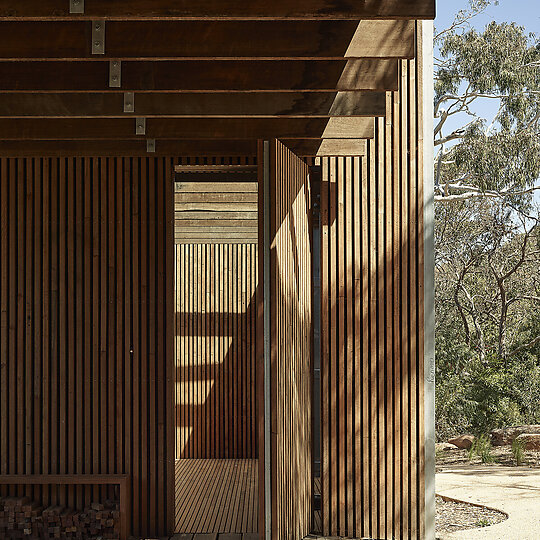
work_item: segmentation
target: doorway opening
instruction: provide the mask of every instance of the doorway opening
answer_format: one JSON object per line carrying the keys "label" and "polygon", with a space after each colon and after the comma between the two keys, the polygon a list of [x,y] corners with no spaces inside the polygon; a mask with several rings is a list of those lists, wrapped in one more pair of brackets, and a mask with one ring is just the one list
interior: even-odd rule
{"label": "doorway opening", "polygon": [[249,165],[197,166],[177,166],[175,180],[175,288],[175,405],[176,431],[175,496],[177,533],[258,533],[258,463],[256,369],[257,318],[257,167]]}

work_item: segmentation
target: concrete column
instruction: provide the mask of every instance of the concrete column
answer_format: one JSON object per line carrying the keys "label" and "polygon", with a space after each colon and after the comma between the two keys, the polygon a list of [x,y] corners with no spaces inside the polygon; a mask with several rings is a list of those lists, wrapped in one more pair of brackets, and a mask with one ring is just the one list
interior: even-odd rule
{"label": "concrete column", "polygon": [[419,52],[421,56],[422,90],[423,124],[421,128],[423,140],[423,159],[424,213],[424,348],[425,354],[424,363],[425,421],[425,495],[426,499],[425,520],[426,540],[435,540],[435,350],[434,329],[435,325],[434,314],[434,181],[433,170],[434,164],[433,129],[433,100],[434,96],[433,79],[433,21],[420,21],[419,26]]}

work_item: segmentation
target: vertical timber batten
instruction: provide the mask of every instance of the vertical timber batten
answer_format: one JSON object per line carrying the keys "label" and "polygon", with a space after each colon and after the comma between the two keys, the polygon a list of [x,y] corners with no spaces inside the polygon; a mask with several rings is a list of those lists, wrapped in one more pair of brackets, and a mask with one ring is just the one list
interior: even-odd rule
{"label": "vertical timber batten", "polygon": [[311,194],[307,164],[276,139],[269,143],[269,189],[265,189],[265,201],[269,201],[269,230],[270,250],[265,251],[262,258],[269,261],[268,274],[269,281],[265,293],[269,293],[268,307],[270,338],[270,395],[271,517],[271,539],[276,540],[287,538],[302,538],[310,532],[311,520],[311,464],[312,446],[311,423],[312,391],[312,332],[311,305],[312,281],[310,234]]}
{"label": "vertical timber batten", "polygon": [[[211,1],[211,10],[186,1],[179,12],[164,1],[135,0],[140,17],[113,8],[111,25],[136,27],[157,38],[177,24],[209,39],[177,47],[160,39],[146,53],[113,32],[124,61],[123,83],[139,94],[106,85],[113,59],[90,57],[84,34],[73,29],[107,17],[68,17],[68,0],[52,0],[63,9],[43,8],[43,2],[7,2],[0,17],[8,37],[0,49],[10,73],[0,124],[4,126],[0,162],[0,474],[128,475],[129,479],[130,532],[139,538],[171,535],[176,526],[175,458],[258,458],[258,519],[260,540],[301,540],[312,529],[316,446],[320,446],[321,524],[323,535],[386,539],[435,540],[433,144],[432,137],[433,25],[413,17],[435,17],[435,0],[373,0],[354,10],[350,1],[308,0],[297,9],[290,3]],[[0,486],[0,495],[26,495],[45,506],[59,505],[78,509],[116,495],[114,486]],[[303,155],[317,154],[321,172],[320,209],[314,230],[308,161],[295,155],[284,143]],[[190,496],[185,514],[194,523],[203,495]],[[100,76],[54,76],[84,64]],[[166,62],[194,75],[180,80],[162,71]],[[44,59],[56,67],[52,76],[34,77]],[[53,53],[43,48],[40,36],[58,34]],[[211,509],[225,523],[233,514],[217,504]],[[236,508],[243,492],[237,483],[231,497]],[[212,464],[205,484],[216,483],[216,467]],[[202,172],[180,165],[213,165]],[[376,46],[384,26],[384,52]]]}
{"label": "vertical timber batten", "polygon": [[[255,421],[257,401],[251,377],[255,368],[252,350],[256,328],[250,315],[256,303],[257,272],[252,270],[252,262],[257,260],[257,244],[219,244],[176,244],[173,249],[176,263],[175,282],[177,305],[188,291],[200,289],[203,293],[190,309],[181,304],[173,316],[176,320],[176,359],[177,383],[175,408],[176,412],[176,459],[257,459],[257,436],[252,428]],[[225,307],[218,280],[225,267],[223,262],[231,255],[238,263],[238,271],[234,276],[238,285],[236,294],[231,284],[225,290],[226,295],[231,288],[233,304]],[[233,314],[236,332],[217,327],[215,321],[229,313]],[[230,418],[237,419],[234,429],[229,431],[228,439],[237,445],[225,448],[223,437],[218,434],[223,433]],[[191,396],[201,380],[203,384],[198,401],[192,401]],[[200,253],[199,263],[195,269],[187,264],[193,257],[195,252]],[[199,339],[205,345],[195,354],[186,352],[194,347]],[[232,384],[224,375],[228,372],[234,373]],[[235,391],[239,387],[242,396],[234,400]],[[225,339],[225,346],[218,347],[219,338]],[[195,418],[192,417],[194,409],[199,411]],[[189,324],[183,323],[189,317]]]}
{"label": "vertical timber batten", "polygon": [[432,227],[431,134],[426,118],[430,118],[430,44],[424,39],[430,23],[417,23],[417,58],[399,61],[399,90],[387,93],[387,116],[376,121],[375,138],[368,142],[367,156],[321,158],[321,288],[322,472],[322,534],[330,536],[418,539],[433,538],[433,376],[432,259],[424,259],[424,252],[433,257]]}
{"label": "vertical timber batten", "polygon": [[[5,474],[129,474],[132,535],[162,536],[172,532],[174,524],[174,414],[173,211],[173,169],[176,164],[252,164],[253,158],[96,157],[10,158],[0,158],[0,400],[0,473]],[[115,496],[111,488],[86,486],[2,487],[0,494],[24,494],[49,504],[81,506]]]}
{"label": "vertical timber batten", "polygon": [[265,540],[270,540],[272,528],[272,508],[271,504],[272,498],[271,475],[271,387],[271,321],[270,304],[271,300],[270,291],[270,249],[271,243],[270,192],[270,142],[264,140],[262,165],[263,169],[262,199],[263,211],[263,245],[264,253],[262,257],[264,270],[264,289],[263,293],[264,303],[264,423],[264,459],[263,463],[264,473],[264,534]]}

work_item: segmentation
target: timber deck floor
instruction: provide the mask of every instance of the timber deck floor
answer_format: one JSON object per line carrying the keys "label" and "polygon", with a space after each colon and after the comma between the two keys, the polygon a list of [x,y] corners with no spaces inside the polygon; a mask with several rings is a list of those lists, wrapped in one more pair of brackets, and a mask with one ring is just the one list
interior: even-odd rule
{"label": "timber deck floor", "polygon": [[[176,524],[175,533],[186,533],[185,540],[198,540],[196,533],[203,533],[211,535],[200,540],[214,540],[212,533],[228,533],[219,536],[219,540],[251,540],[247,534],[242,537],[229,535],[242,533],[256,533],[258,529],[258,481],[257,460],[251,459],[184,459],[176,461]],[[190,535],[195,535],[195,539],[192,539]]]}
{"label": "timber deck floor", "polygon": [[170,540],[260,540],[258,534],[254,533],[224,533],[220,534],[216,533],[196,534],[177,534],[173,535]]}

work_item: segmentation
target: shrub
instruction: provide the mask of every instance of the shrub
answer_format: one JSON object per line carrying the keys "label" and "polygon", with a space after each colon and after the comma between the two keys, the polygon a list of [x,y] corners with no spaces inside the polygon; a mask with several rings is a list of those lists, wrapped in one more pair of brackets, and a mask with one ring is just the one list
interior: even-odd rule
{"label": "shrub", "polygon": [[[438,345],[446,347],[444,353],[437,353],[436,402],[436,433],[439,441],[465,433],[472,433],[477,435],[508,426],[540,423],[540,356],[529,352],[518,355],[504,362],[494,355],[490,355],[483,362],[476,356],[467,358],[457,346],[450,347],[445,339],[438,339]],[[448,352],[452,356],[457,367],[451,369],[452,361],[447,356]]]}
{"label": "shrub", "polygon": [[517,466],[520,466],[523,462],[524,459],[525,443],[524,441],[517,438],[515,438],[512,443],[512,454]]}
{"label": "shrub", "polygon": [[482,463],[494,463],[494,458],[491,452],[491,444],[489,436],[484,434],[479,437],[475,439],[471,447],[468,452],[469,459],[473,459],[476,454],[481,459]]}
{"label": "shrub", "polygon": [[485,518],[482,518],[478,520],[476,524],[477,527],[486,527],[490,525],[490,524],[489,520]]}

